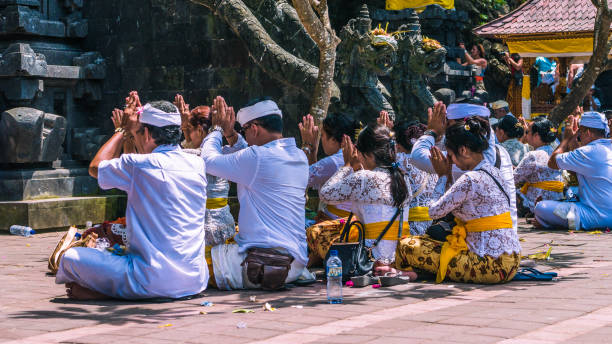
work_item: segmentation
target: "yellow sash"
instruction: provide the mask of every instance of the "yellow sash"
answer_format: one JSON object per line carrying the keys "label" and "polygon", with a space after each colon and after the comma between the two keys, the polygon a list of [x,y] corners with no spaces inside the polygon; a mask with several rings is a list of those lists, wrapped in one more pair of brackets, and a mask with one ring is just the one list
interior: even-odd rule
{"label": "yellow sash", "polygon": [[452,234],[446,237],[447,241],[443,245],[440,256],[439,268],[436,280],[436,283],[441,283],[445,278],[449,262],[458,254],[468,249],[467,244],[465,240],[468,232],[481,232],[513,227],[512,219],[509,211],[503,214],[475,219],[464,222],[457,218],[454,220],[458,223],[453,227]]}
{"label": "yellow sash", "polygon": [[[389,222],[379,222],[373,223],[365,224],[365,239],[376,240],[380,234],[385,228]],[[395,222],[383,236],[382,240],[398,240],[398,235],[399,223]],[[409,223],[404,221],[403,225],[403,229],[402,229],[404,233],[409,233]]]}
{"label": "yellow sash", "polygon": [[409,209],[409,221],[416,222],[430,221],[432,220],[429,215],[429,208],[427,207],[414,207]]}
{"label": "yellow sash", "polygon": [[222,208],[228,205],[228,199],[226,198],[208,198],[206,202],[206,208],[209,209],[217,209]]}
{"label": "yellow sash", "polygon": [[339,217],[340,218],[347,218],[350,214],[350,213],[344,210],[340,209],[333,205],[327,205],[327,209],[330,213],[335,215]]}
{"label": "yellow sash", "polygon": [[564,190],[564,183],[560,181],[542,181],[538,182],[533,182],[535,183],[525,182],[525,183],[520,190],[521,193],[526,194],[529,188],[533,187],[549,191],[557,192],[562,193]]}

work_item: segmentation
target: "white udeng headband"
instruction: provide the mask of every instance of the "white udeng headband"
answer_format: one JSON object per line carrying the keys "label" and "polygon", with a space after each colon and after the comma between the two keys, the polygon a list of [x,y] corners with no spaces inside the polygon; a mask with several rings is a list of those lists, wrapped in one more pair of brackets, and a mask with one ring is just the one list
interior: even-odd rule
{"label": "white udeng headband", "polygon": [[490,118],[490,110],[486,107],[474,104],[467,104],[461,103],[459,104],[451,104],[447,109],[447,119],[453,119],[451,120],[461,119],[473,116],[478,116],[486,118]]}
{"label": "white udeng headband", "polygon": [[607,121],[605,115],[601,113],[592,111],[593,112],[585,112],[581,117],[579,124],[581,126],[597,129],[604,129],[607,137],[609,133],[609,129]]}
{"label": "white udeng headband", "polygon": [[147,124],[158,127],[173,126],[181,126],[181,117],[179,113],[167,113],[163,111],[153,107],[149,104],[147,104],[139,111],[140,115],[140,123]]}
{"label": "white udeng headband", "polygon": [[275,114],[280,116],[282,119],[282,113],[277,104],[273,101],[269,100],[265,100],[257,103],[251,106],[240,109],[237,115],[237,121],[243,126],[247,123],[255,119],[269,115]]}

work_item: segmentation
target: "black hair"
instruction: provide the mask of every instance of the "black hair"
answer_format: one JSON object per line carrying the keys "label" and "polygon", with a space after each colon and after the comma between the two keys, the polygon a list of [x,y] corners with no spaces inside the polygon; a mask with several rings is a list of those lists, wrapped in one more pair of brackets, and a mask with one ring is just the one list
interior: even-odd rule
{"label": "black hair", "polygon": [[408,188],[402,171],[396,164],[396,157],[395,140],[391,138],[391,132],[386,126],[373,123],[362,130],[358,137],[356,145],[357,149],[363,154],[369,153],[373,154],[377,166],[388,170],[391,175],[391,182],[390,186],[394,204],[394,207],[401,207],[408,197]]}
{"label": "black hair", "polygon": [[478,116],[473,116],[468,118],[463,122],[456,123],[446,129],[445,140],[445,144],[447,148],[454,153],[458,153],[459,148],[463,146],[475,153],[481,153],[488,149],[489,145],[487,137],[485,134],[490,131],[488,121]]}
{"label": "black hair", "polygon": [[393,131],[395,132],[396,138],[397,143],[405,149],[406,151],[411,152],[413,147],[413,143],[412,141],[417,139],[422,136],[427,128],[425,125],[416,121],[409,122],[403,121],[395,124]]}
{"label": "black hair", "polygon": [[180,126],[173,126],[175,125],[161,127],[157,127],[152,125],[147,124],[143,124],[138,131],[139,135],[144,132],[144,128],[147,128],[155,142],[157,146],[164,145],[179,145],[182,139],[181,137],[182,133]]}
{"label": "black hair", "polygon": [[497,127],[505,132],[509,138],[518,138],[522,137],[524,133],[524,129],[517,119],[511,115],[505,115],[499,122]]}
{"label": "black hair", "polygon": [[324,119],[322,123],[322,128],[330,138],[332,138],[339,143],[341,143],[344,135],[348,135],[354,142],[355,138],[355,131],[359,128],[359,124],[351,117],[344,113],[329,113]]}
{"label": "black hair", "polygon": [[599,137],[605,138],[606,136],[606,131],[605,129],[589,128],[588,128],[592,133]]}
{"label": "black hair", "polygon": [[243,107],[248,107],[256,104],[257,103],[264,101],[268,101],[273,100],[271,97],[267,96],[263,96],[263,97],[252,99],[247,102]]}
{"label": "black hair", "polygon": [[273,115],[268,115],[254,119],[252,122],[255,122],[259,126],[265,129],[271,133],[282,133],[283,129],[283,124],[282,119],[280,115],[272,114]]}
{"label": "black hair", "polygon": [[535,118],[533,122],[530,129],[533,134],[537,134],[544,143],[547,144],[553,142],[557,137],[556,133],[553,129],[553,125],[551,121],[543,117],[540,116]]}
{"label": "black hair", "polygon": [[[141,127],[139,128],[138,133],[142,134],[144,131],[146,127],[157,145],[179,145],[182,138],[182,132],[179,126],[172,125],[161,127],[159,127],[143,123]],[[167,113],[178,113],[179,111],[175,105],[167,101],[161,100],[148,103],[152,107]]]}

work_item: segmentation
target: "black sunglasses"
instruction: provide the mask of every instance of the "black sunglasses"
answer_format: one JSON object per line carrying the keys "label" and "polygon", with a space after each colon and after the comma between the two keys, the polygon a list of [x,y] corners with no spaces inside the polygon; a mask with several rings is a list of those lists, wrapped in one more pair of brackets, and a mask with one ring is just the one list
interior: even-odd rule
{"label": "black sunglasses", "polygon": [[250,123],[246,123],[240,130],[240,132],[241,136],[245,137],[245,134],[246,130],[247,130],[254,125],[258,125],[258,123],[254,122]]}

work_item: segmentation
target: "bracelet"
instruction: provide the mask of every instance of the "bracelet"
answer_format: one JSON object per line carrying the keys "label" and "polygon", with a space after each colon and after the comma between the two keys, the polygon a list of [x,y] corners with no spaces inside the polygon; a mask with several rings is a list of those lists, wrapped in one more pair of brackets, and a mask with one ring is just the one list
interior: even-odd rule
{"label": "bracelet", "polygon": [[308,155],[312,154],[311,153],[311,149],[308,147],[302,147],[301,149]]}
{"label": "bracelet", "polygon": [[211,132],[217,131],[221,133],[223,136],[224,131],[222,127],[218,125],[215,125],[211,130],[210,132],[213,133]]}
{"label": "bracelet", "polygon": [[438,136],[433,130],[429,129],[424,132],[424,135],[428,135],[433,137],[435,141],[436,139],[437,141]]}
{"label": "bracelet", "polygon": [[313,144],[306,142],[305,143],[304,141],[303,146],[307,146],[311,149],[315,148],[314,147]]}
{"label": "bracelet", "polygon": [[123,127],[119,127],[115,129],[114,132],[114,133],[118,133],[120,132],[124,134],[125,136],[125,129]]}

